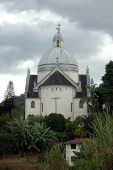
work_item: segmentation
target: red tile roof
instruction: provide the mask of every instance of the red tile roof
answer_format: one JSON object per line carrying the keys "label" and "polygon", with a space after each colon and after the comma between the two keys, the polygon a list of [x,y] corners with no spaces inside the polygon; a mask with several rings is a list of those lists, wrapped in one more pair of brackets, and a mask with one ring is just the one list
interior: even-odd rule
{"label": "red tile roof", "polygon": [[69,141],[65,142],[65,144],[77,144],[82,143],[89,140],[89,138],[76,138],[74,139],[73,139]]}

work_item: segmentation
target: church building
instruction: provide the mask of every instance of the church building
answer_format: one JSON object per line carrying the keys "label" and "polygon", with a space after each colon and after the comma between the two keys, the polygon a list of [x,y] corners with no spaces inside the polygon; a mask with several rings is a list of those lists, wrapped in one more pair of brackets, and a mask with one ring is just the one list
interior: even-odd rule
{"label": "church building", "polygon": [[30,70],[28,69],[27,77],[26,79],[25,100],[25,116],[27,119],[28,115],[39,115],[43,116],[48,115],[51,113],[54,113],[63,114],[65,118],[69,118],[72,120],[79,116],[86,115],[88,114],[87,107],[87,103],[84,103],[82,107],[80,104],[80,99],[84,97],[89,95],[88,89],[89,79],[89,72],[88,67],[86,73],[87,74],[79,74],[79,70],[77,62],[75,57],[70,55],[68,51],[64,48],[64,39],[60,29],[60,25],[58,25],[56,34],[54,35],[53,40],[53,47],[47,52],[45,54],[40,60],[38,66],[38,73],[34,75],[30,74]]}

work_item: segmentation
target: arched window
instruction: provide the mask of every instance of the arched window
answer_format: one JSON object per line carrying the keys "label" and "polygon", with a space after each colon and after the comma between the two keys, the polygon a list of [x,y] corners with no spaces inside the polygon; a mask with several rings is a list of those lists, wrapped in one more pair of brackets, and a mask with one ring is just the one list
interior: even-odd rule
{"label": "arched window", "polygon": [[35,108],[35,102],[33,100],[31,103],[31,108]]}

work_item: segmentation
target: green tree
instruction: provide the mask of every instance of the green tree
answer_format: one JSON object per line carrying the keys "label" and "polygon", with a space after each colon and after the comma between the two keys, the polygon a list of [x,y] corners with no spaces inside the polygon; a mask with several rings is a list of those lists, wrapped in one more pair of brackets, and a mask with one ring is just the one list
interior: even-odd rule
{"label": "green tree", "polygon": [[105,105],[106,111],[110,113],[112,113],[113,109],[113,61],[111,61],[106,65],[105,74],[102,78],[103,82],[100,86],[100,90],[103,98],[103,102]]}
{"label": "green tree", "polygon": [[92,83],[89,88],[90,96],[88,96],[81,98],[79,105],[80,103],[80,107],[83,107],[83,104],[86,103],[88,104],[88,110],[89,114],[96,113],[100,112],[99,111],[99,97],[97,92],[97,88],[95,84]]}
{"label": "green tree", "polygon": [[11,118],[12,116],[12,110],[14,107],[14,100],[15,94],[14,90],[13,81],[9,81],[6,92],[5,93],[4,107],[5,107],[8,112],[10,116]]}
{"label": "green tree", "polygon": [[41,150],[46,150],[49,146],[55,139],[55,134],[49,128],[45,128],[42,124],[36,123],[35,123],[32,125],[29,124],[28,120],[23,120],[23,118],[18,118],[20,119],[15,119],[15,120],[8,123],[8,132],[12,135],[16,142],[15,143],[15,147],[16,147],[18,151],[35,150],[39,152],[43,151]]}
{"label": "green tree", "polygon": [[47,127],[49,127],[53,130],[57,132],[63,132],[65,129],[65,125],[66,121],[63,115],[61,114],[57,114],[54,113],[50,114],[50,115],[46,117],[46,123]]}

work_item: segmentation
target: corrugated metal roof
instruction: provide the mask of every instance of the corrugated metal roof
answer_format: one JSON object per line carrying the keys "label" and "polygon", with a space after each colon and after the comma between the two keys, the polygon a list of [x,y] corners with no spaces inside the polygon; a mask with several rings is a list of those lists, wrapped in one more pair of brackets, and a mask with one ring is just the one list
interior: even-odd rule
{"label": "corrugated metal roof", "polygon": [[85,142],[89,140],[89,138],[77,138],[70,140],[64,143],[67,144],[77,144]]}

